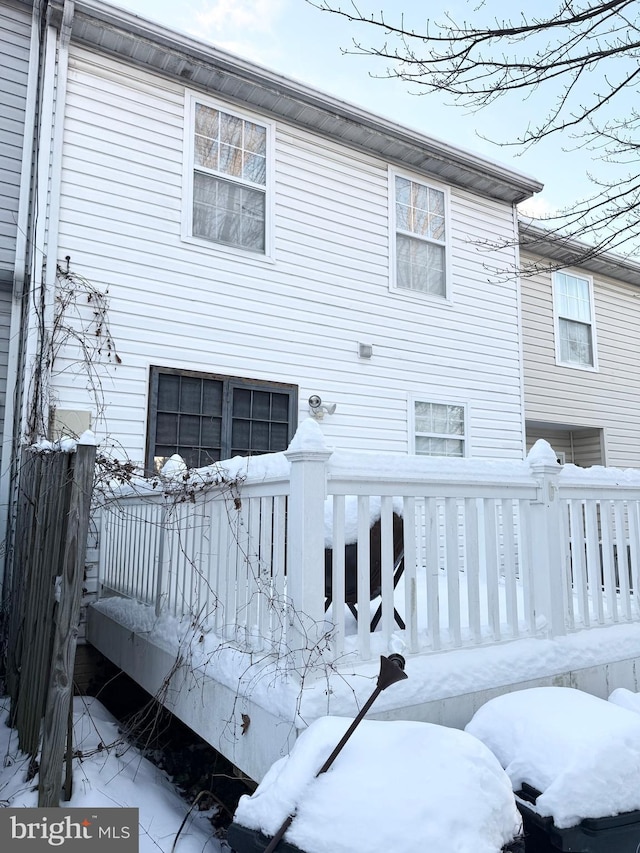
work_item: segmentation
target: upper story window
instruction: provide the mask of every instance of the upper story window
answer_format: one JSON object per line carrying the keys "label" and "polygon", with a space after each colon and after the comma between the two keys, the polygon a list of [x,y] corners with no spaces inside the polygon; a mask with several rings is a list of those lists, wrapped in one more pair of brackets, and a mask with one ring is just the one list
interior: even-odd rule
{"label": "upper story window", "polygon": [[445,297],[447,293],[447,237],[446,196],[443,190],[395,174],[395,257],[396,261],[395,282],[397,288]]}
{"label": "upper story window", "polygon": [[450,404],[418,400],[414,400],[414,443],[416,455],[462,457],[466,456],[466,421],[464,405]]}
{"label": "upper story window", "polygon": [[157,472],[171,455],[179,454],[189,467],[198,468],[238,455],[254,455],[285,450],[293,435],[297,403],[297,386],[167,368],[152,367],[150,377],[149,415],[147,449],[147,469]]}
{"label": "upper story window", "polygon": [[187,230],[187,236],[265,255],[267,250],[269,126],[193,98],[190,103],[191,111],[190,123],[192,138],[191,165],[189,169],[189,178],[191,189],[190,220]]}
{"label": "upper story window", "polygon": [[563,272],[556,272],[554,278],[555,304],[557,323],[557,360],[562,364],[581,367],[595,367],[595,332],[594,328],[592,283],[591,279]]}

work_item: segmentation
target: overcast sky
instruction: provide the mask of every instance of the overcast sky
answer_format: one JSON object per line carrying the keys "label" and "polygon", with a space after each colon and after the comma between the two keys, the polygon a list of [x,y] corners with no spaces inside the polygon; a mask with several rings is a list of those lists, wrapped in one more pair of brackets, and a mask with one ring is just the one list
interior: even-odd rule
{"label": "overcast sky", "polygon": [[[563,152],[563,147],[572,146],[571,140],[555,137],[519,157],[514,147],[500,147],[481,137],[508,140],[531,119],[539,118],[545,103],[517,100],[507,103],[499,102],[488,111],[472,115],[459,106],[447,105],[438,95],[418,96],[409,92],[402,81],[377,79],[372,75],[385,73],[385,61],[343,53],[356,39],[370,44],[380,38],[379,31],[318,10],[303,0],[137,0],[116,0],[118,5],[144,17],[218,45],[277,71],[428,134],[450,141],[509,165],[542,181],[546,187],[535,203],[536,211],[544,212],[572,205],[578,198],[590,195],[586,174],[587,170],[602,178],[604,166],[583,152]],[[433,19],[442,20],[441,6],[461,21],[477,3],[468,6],[465,0],[378,0],[360,5],[361,9],[378,10],[384,8],[396,22],[400,9],[407,14],[406,21],[421,27],[427,14]],[[486,18],[502,7],[505,15],[517,18],[519,6],[511,0],[491,0]],[[535,9],[540,15],[545,7],[555,7],[555,0],[539,0]],[[530,8],[530,0],[519,1]]]}

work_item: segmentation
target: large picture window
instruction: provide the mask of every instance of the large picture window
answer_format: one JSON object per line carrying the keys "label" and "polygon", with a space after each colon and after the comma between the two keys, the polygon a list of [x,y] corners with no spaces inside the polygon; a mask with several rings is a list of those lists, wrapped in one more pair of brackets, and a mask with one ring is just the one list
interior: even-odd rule
{"label": "large picture window", "polygon": [[446,201],[444,191],[404,177],[395,175],[395,223],[396,287],[443,297],[447,296],[446,265]]}
{"label": "large picture window", "polygon": [[558,361],[563,364],[582,367],[595,367],[595,348],[592,307],[591,279],[563,272],[556,272],[554,278],[555,300],[557,323],[557,347]]}
{"label": "large picture window", "polygon": [[191,236],[229,246],[264,254],[266,249],[268,127],[222,109],[199,102],[193,102],[192,137],[193,151]]}
{"label": "large picture window", "polygon": [[297,403],[297,386],[263,382],[196,372],[184,372],[167,368],[152,367],[150,376],[149,425],[147,469],[157,472],[171,455],[179,454],[190,467],[200,467],[238,455],[254,455],[285,450],[293,434]]}
{"label": "large picture window", "polygon": [[419,455],[458,457],[464,457],[466,453],[465,407],[461,405],[414,400],[414,431],[415,453]]}

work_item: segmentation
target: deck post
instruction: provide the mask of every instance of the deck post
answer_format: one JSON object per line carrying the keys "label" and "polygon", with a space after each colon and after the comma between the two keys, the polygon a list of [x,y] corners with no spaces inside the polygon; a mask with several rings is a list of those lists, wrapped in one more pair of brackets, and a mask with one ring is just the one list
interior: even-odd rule
{"label": "deck post", "polygon": [[560,499],[559,476],[562,469],[555,459],[555,455],[549,446],[550,454],[530,460],[532,475],[537,480],[538,497],[529,504],[530,516],[531,567],[530,577],[533,585],[533,596],[536,618],[543,615],[547,624],[546,630],[548,635],[552,637],[566,634],[564,574],[563,566],[564,552],[562,540],[562,517],[563,505]]}
{"label": "deck post", "polygon": [[324,568],[324,503],[326,495],[326,464],[332,452],[321,444],[308,448],[296,446],[296,438],[285,453],[291,465],[290,476],[290,492],[287,514],[287,596],[291,609],[289,617],[289,651],[295,653],[297,665],[305,669],[317,659],[319,650],[317,644],[324,632],[324,611],[325,591]]}

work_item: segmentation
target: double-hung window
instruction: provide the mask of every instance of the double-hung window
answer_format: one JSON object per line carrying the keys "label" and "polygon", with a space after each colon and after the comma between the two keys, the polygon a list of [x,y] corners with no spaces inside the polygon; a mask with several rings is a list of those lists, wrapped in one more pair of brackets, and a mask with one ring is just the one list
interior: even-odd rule
{"label": "double-hung window", "polygon": [[451,404],[428,401],[414,400],[414,443],[416,455],[459,457],[464,457],[466,453],[465,405]]}
{"label": "double-hung window", "polygon": [[262,254],[266,253],[267,227],[268,150],[269,126],[195,99],[191,104],[191,122],[192,165],[189,176],[191,182],[192,198],[188,236],[198,238],[227,246]]}
{"label": "double-hung window", "polygon": [[152,367],[150,375],[147,464],[148,471],[158,471],[170,456],[178,453],[190,467],[196,468],[238,455],[245,456],[285,450],[293,435],[297,406],[297,386],[264,382],[198,372]]}
{"label": "double-hung window", "polygon": [[443,297],[447,296],[447,243],[446,198],[445,191],[399,175],[395,175],[395,284],[397,288]]}
{"label": "double-hung window", "polygon": [[557,357],[560,364],[588,368],[596,367],[592,290],[592,279],[564,272],[556,272],[554,276],[555,303],[557,322]]}

